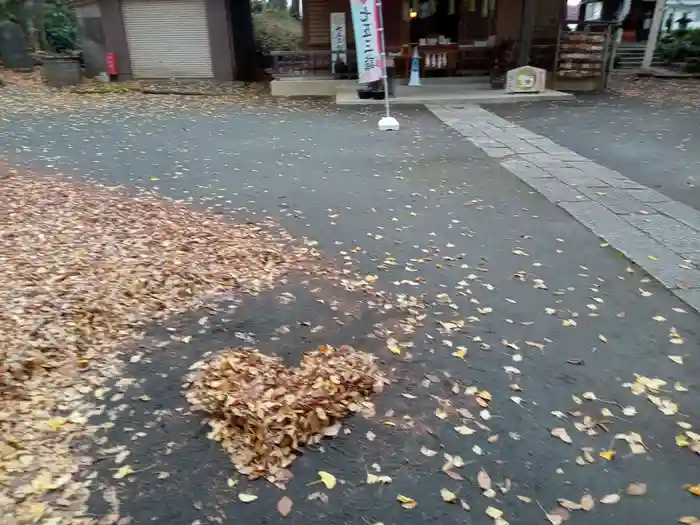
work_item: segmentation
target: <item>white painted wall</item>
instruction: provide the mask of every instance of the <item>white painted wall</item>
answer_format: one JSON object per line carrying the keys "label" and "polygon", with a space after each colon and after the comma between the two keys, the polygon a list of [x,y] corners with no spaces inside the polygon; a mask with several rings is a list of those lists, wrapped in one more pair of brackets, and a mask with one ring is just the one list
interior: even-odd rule
{"label": "white painted wall", "polygon": [[687,13],[688,17],[692,19],[692,21],[688,27],[693,29],[700,28],[700,0],[684,0],[680,1],[676,0],[668,0],[667,3],[666,12],[664,16],[664,24],[662,25],[664,32],[666,27],[665,22],[669,14],[673,15],[674,22],[673,29],[677,29],[678,25],[675,21],[682,17],[683,13]]}

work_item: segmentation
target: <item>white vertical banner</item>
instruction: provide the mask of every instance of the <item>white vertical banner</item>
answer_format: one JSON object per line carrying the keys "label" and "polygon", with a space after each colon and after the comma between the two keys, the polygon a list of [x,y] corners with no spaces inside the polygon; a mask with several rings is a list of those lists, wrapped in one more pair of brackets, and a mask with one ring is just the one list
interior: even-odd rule
{"label": "white vertical banner", "polygon": [[343,12],[330,12],[331,50],[331,60],[332,72],[335,73],[336,63],[340,61],[344,64],[347,64],[347,42],[346,19],[346,14]]}
{"label": "white vertical banner", "polygon": [[350,0],[357,58],[359,83],[366,83],[373,82],[381,79],[383,75],[383,56],[382,41],[379,29],[379,12],[376,0]]}

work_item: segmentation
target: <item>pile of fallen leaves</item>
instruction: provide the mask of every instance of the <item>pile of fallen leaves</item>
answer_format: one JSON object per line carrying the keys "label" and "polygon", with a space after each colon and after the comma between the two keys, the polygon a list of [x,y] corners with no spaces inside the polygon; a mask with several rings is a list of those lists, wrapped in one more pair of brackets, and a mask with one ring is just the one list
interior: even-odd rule
{"label": "pile of fallen leaves", "polygon": [[679,104],[686,108],[697,108],[700,104],[700,80],[696,79],[641,78],[634,74],[628,74],[617,72],[611,76],[609,88],[613,91],[623,95],[638,98],[653,106],[659,106],[671,104]]}
{"label": "pile of fallen leaves", "polygon": [[287,251],[286,243],[265,233],[263,228],[251,225],[238,226],[215,216],[197,212],[188,207],[145,195],[129,198],[117,188],[97,190],[72,183],[12,177],[4,181],[0,200],[3,228],[0,234],[0,348],[0,394],[17,393],[17,387],[37,373],[70,365],[89,366],[90,360],[121,341],[139,337],[141,326],[154,319],[163,319],[199,305],[205,296],[242,288],[253,293],[271,284],[289,267],[287,263],[302,255],[301,249]]}
{"label": "pile of fallen leaves", "polygon": [[340,428],[340,421],[352,412],[373,413],[374,407],[367,397],[381,389],[383,379],[373,356],[348,346],[337,348],[323,346],[316,350],[305,354],[299,367],[293,369],[285,366],[279,358],[266,356],[255,350],[239,349],[228,349],[210,359],[193,365],[194,372],[189,379],[187,397],[193,408],[210,412],[211,438],[222,443],[238,470],[252,478],[263,476],[274,483],[284,483],[290,476],[286,468],[293,462],[301,446],[317,443],[326,436],[336,436]]}
{"label": "pile of fallen leaves", "polygon": [[141,117],[145,114],[154,119],[172,118],[170,112],[185,109],[218,116],[226,112],[229,108],[258,110],[264,106],[292,112],[317,108],[326,111],[330,106],[326,100],[298,100],[270,96],[268,83],[263,82],[240,86],[236,83],[215,83],[206,81],[182,82],[168,80],[158,82],[130,81],[108,84],[89,79],[81,85],[59,89],[51,87],[44,83],[38,70],[32,73],[20,73],[3,69],[0,65],[0,76],[5,84],[0,91],[0,122],[16,115],[71,112],[72,117],[94,116],[94,110],[124,111],[128,114]]}
{"label": "pile of fallen leaves", "polygon": [[109,379],[122,374],[119,352],[129,349],[129,342],[141,339],[148,324],[200,306],[216,296],[257,292],[272,285],[288,270],[300,267],[308,261],[309,249],[293,247],[285,234],[251,224],[234,224],[222,217],[197,211],[188,206],[146,195],[131,195],[118,188],[105,188],[49,178],[25,177],[6,169],[0,194],[0,439],[0,514],[10,523],[61,523],[85,512],[91,481],[86,475],[92,459],[75,456],[75,442],[92,437],[99,428],[90,424],[90,415],[97,411]]}

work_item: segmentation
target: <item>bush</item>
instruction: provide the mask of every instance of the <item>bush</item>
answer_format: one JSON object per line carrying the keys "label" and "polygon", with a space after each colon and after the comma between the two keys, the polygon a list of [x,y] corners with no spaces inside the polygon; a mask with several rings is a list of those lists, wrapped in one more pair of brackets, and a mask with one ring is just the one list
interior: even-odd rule
{"label": "bush", "polygon": [[52,51],[63,52],[73,50],[77,48],[77,37],[76,30],[77,26],[75,14],[68,1],[64,0],[53,0],[45,3],[44,21],[47,41]]}
{"label": "bush", "polygon": [[[662,38],[659,50],[662,60],[666,63],[694,61],[700,57],[700,29],[680,29],[670,33]],[[692,69],[693,66],[687,66]]]}
{"label": "bush", "polygon": [[290,15],[288,11],[284,10],[265,10],[258,13],[253,13],[253,18],[255,33],[256,44],[258,51],[265,53],[272,51],[293,51],[301,49],[302,43],[302,26],[300,21]]}

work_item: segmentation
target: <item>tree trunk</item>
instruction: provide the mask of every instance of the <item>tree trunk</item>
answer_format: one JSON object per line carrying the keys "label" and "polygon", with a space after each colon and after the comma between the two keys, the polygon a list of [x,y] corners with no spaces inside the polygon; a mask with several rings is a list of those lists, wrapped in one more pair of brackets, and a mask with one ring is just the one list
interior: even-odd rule
{"label": "tree trunk", "polygon": [[37,14],[37,8],[35,0],[23,0],[19,12],[21,26],[24,28],[26,34],[27,46],[32,51],[37,51],[40,47],[40,43],[38,30],[36,24]]}
{"label": "tree trunk", "polygon": [[39,48],[43,51],[50,51],[46,33],[44,16],[45,12],[45,0],[34,0],[35,8],[34,15],[35,26],[37,33]]}
{"label": "tree trunk", "polygon": [[232,31],[235,65],[235,76],[237,80],[248,82],[253,82],[258,80],[258,68],[251,7],[250,0],[229,0],[229,14]]}

